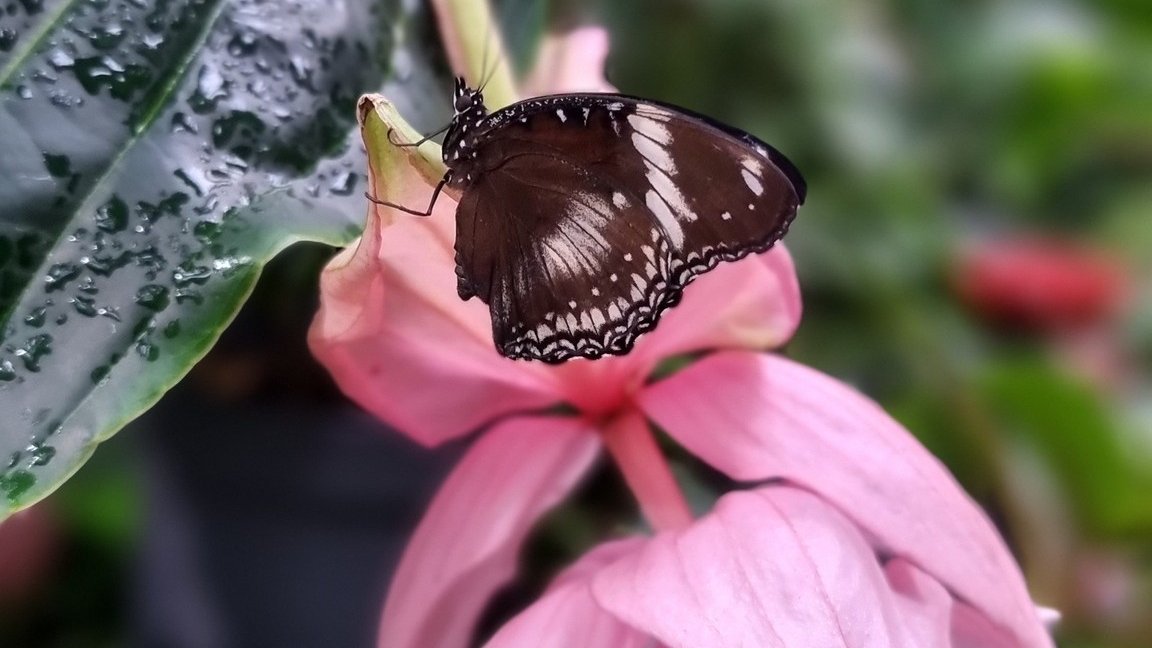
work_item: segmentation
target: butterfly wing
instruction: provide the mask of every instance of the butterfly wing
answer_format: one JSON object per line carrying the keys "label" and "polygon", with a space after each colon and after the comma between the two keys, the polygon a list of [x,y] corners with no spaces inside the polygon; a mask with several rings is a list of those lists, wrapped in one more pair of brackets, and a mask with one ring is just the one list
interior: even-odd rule
{"label": "butterfly wing", "polygon": [[676,108],[616,95],[564,95],[528,100],[492,114],[471,165],[458,169],[469,176],[457,213],[457,267],[460,297],[480,296],[491,308],[494,338],[499,352],[510,357],[560,362],[576,356],[591,357],[629,352],[638,336],[654,328],[663,310],[678,303],[684,287],[695,277],[721,262],[764,251],[783,235],[803,198],[803,181],[782,155],[753,137]]}

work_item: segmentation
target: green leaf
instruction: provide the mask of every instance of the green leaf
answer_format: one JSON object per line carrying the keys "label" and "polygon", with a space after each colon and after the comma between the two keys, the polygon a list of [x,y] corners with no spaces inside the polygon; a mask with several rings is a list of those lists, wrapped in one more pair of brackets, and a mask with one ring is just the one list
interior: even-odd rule
{"label": "green leaf", "polygon": [[339,245],[353,240],[362,225],[365,165],[354,120],[357,96],[381,87],[394,61],[408,74],[424,61],[413,51],[400,51],[408,19],[394,2],[353,2],[334,6],[322,0],[262,3],[254,0],[92,0],[67,2],[46,0],[11,3],[0,24],[0,148],[0,387],[0,518],[45,496],[81,465],[99,443],[150,406],[206,353],[248,295],[265,261],[300,239]]}
{"label": "green leaf", "polygon": [[1036,449],[1066,489],[1065,494],[1081,522],[1080,527],[1105,535],[1145,533],[1152,527],[1152,502],[1147,495],[1152,489],[1149,476],[1132,463],[1121,442],[1119,425],[1099,395],[1085,385],[1039,362],[1001,361],[983,376],[980,387],[993,412],[1005,427],[1018,435]]}

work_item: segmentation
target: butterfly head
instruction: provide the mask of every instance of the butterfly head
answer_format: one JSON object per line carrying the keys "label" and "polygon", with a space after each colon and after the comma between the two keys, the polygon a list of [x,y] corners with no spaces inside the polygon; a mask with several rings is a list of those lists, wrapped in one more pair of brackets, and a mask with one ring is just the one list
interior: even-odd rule
{"label": "butterfly head", "polygon": [[470,111],[478,109],[483,110],[484,106],[483,96],[480,90],[469,87],[466,81],[463,77],[455,77],[454,100],[454,109],[457,116]]}
{"label": "butterfly head", "polygon": [[453,100],[454,114],[442,146],[444,163],[451,167],[471,157],[473,143],[479,123],[488,116],[482,92],[469,86],[463,77],[456,77]]}

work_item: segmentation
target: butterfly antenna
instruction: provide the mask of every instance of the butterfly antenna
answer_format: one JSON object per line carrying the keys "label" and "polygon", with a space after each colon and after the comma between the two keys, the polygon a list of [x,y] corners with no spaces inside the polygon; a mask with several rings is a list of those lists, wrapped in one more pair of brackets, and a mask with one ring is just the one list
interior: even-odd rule
{"label": "butterfly antenna", "polygon": [[486,72],[477,91],[482,93],[487,84],[494,76],[498,66],[498,61],[494,61],[491,67]]}
{"label": "butterfly antenna", "polygon": [[[494,58],[492,66],[488,67],[487,59],[489,51],[489,47],[494,37],[499,38],[499,34],[495,30],[495,25],[490,21],[487,29],[485,31],[485,38],[482,57],[481,76],[477,91],[482,93],[487,84],[492,78],[497,70],[499,61],[498,58]],[[491,21],[491,10],[488,15]]]}

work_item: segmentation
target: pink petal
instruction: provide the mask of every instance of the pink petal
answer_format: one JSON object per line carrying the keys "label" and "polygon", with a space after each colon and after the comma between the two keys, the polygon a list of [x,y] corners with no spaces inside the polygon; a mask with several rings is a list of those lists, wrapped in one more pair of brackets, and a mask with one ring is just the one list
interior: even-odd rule
{"label": "pink petal", "polygon": [[609,37],[605,28],[588,26],[576,29],[563,34],[547,34],[540,45],[535,66],[523,84],[523,95],[527,97],[564,92],[616,92],[615,88],[604,79],[604,65],[609,49]]}
{"label": "pink petal", "polygon": [[703,460],[738,480],[783,478],[811,489],[835,504],[870,534],[871,541],[885,554],[904,558],[936,579],[990,620],[1001,635],[1011,637],[1013,645],[1050,646],[1017,566],[990,521],[933,456],[873,402],[834,379],[783,358],[745,353],[724,353],[709,357],[649,389],[641,398],[641,405],[660,426]]}
{"label": "pink petal", "polygon": [[[342,390],[360,405],[422,443],[432,445],[469,432],[505,413],[545,407],[559,400],[555,375],[539,364],[514,362],[500,356],[493,347],[488,308],[477,300],[463,302],[457,297],[453,248],[455,200],[442,193],[431,217],[414,216],[372,204],[365,232],[357,246],[339,254],[321,276],[321,305],[308,336],[313,354],[327,367]],[[423,208],[432,194],[434,183],[403,157],[409,149],[383,148],[370,154],[374,173],[379,171],[376,189],[379,199]]]}
{"label": "pink petal", "polygon": [[601,545],[587,554],[558,577],[546,593],[523,612],[510,621],[486,644],[484,648],[537,648],[543,644],[553,648],[648,648],[652,646],[652,637],[623,623],[600,607],[593,597],[590,586],[592,579],[601,568],[621,556],[636,550],[646,542],[641,539],[635,538]]}
{"label": "pink petal", "polygon": [[1014,639],[1002,632],[985,616],[977,609],[961,601],[957,601],[941,584],[909,562],[895,557],[885,564],[884,569],[890,584],[900,596],[896,601],[902,609],[902,617],[914,624],[924,624],[918,630],[925,646],[951,646],[955,648],[1012,648],[1020,645]]}
{"label": "pink petal", "polygon": [[801,313],[800,289],[792,259],[784,245],[777,245],[769,251],[737,262],[723,263],[688,286],[681,304],[667,312],[660,324],[635,351],[642,356],[661,359],[673,355],[706,349],[768,349],[780,346],[790,339],[799,324]]}
{"label": "pink petal", "polygon": [[411,648],[467,646],[479,614],[494,591],[514,574],[519,546],[541,515],[558,503],[584,474],[599,451],[599,441],[594,431],[575,419],[535,417],[514,419],[498,425],[481,436],[442,486],[409,543],[392,583],[384,610],[378,645],[390,648]]}
{"label": "pink petal", "polygon": [[800,320],[801,304],[798,284],[791,256],[781,244],[768,252],[733,263],[723,263],[688,286],[679,305],[665,312],[656,329],[641,338],[628,356],[593,361],[572,361],[558,368],[566,400],[589,412],[613,411],[640,389],[654,367],[662,360],[674,355],[711,348],[767,349],[781,345],[792,336]]}
{"label": "pink petal", "polygon": [[[725,495],[711,513],[686,530],[660,534],[640,549],[605,566],[593,583],[593,593],[603,606],[629,625],[648,631],[664,643],[674,647],[747,646],[762,648],[802,646],[899,647],[946,646],[948,617],[931,608],[927,614],[902,601],[902,596],[892,590],[867,540],[844,515],[815,495],[794,488],[771,487]],[[948,603],[947,597],[936,596],[936,605]]]}

